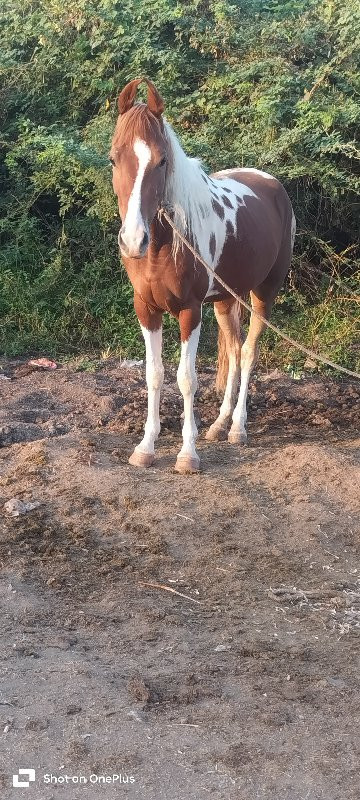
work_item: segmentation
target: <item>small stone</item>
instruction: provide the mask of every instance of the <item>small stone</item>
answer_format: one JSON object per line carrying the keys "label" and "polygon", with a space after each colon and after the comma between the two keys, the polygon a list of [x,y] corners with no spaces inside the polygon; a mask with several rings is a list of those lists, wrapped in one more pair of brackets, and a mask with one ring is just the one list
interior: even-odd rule
{"label": "small stone", "polygon": [[41,503],[37,501],[32,503],[30,502],[24,502],[17,498],[12,498],[4,504],[4,511],[14,517],[17,517],[39,507]]}

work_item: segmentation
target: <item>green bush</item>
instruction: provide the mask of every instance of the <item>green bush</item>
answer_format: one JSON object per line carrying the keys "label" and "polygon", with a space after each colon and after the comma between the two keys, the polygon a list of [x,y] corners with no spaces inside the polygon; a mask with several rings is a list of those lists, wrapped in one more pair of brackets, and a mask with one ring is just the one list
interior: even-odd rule
{"label": "green bush", "polygon": [[[275,309],[275,317],[287,331],[354,366],[360,349],[356,345],[356,277],[359,273],[358,233],[359,205],[358,138],[360,111],[359,96],[360,8],[356,0],[233,0],[131,0],[74,0],[70,5],[53,0],[3,0],[0,12],[0,182],[0,351],[9,354],[45,350],[55,353],[108,347],[133,356],[144,352],[132,306],[132,292],[118,258],[116,238],[118,228],[117,209],[112,193],[107,154],[116,116],[116,100],[119,89],[131,78],[145,73],[152,78],[165,98],[167,115],[189,154],[200,156],[211,170],[238,164],[266,168],[283,181],[291,197],[299,225],[292,275]],[[274,346],[278,363],[300,358],[267,335],[265,351],[268,364]],[[214,341],[213,324],[207,311],[203,353],[208,353]],[[169,356],[178,350],[178,339],[174,323],[168,320]],[[348,291],[336,283],[339,276],[345,281]],[[330,277],[322,279],[319,269]]]}

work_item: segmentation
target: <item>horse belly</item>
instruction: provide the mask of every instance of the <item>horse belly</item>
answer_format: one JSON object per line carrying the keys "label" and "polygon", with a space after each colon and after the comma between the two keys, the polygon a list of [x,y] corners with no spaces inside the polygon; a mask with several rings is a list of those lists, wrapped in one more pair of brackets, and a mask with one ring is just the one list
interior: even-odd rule
{"label": "horse belly", "polygon": [[[252,289],[259,285],[267,276],[276,260],[280,245],[280,239],[275,225],[275,231],[270,219],[266,218],[266,213],[259,221],[249,213],[250,209],[241,208],[238,212],[238,223],[237,230],[227,236],[215,272],[233,289],[242,294],[248,293]],[[258,201],[249,198],[247,202],[248,206]]]}

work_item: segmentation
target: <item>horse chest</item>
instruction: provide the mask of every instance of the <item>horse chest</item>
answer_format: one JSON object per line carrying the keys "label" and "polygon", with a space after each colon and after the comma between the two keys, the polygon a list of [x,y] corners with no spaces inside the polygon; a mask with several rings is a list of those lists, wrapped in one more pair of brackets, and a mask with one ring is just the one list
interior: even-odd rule
{"label": "horse chest", "polygon": [[124,259],[126,271],[135,291],[147,306],[169,312],[177,316],[180,310],[195,302],[201,302],[206,293],[208,282],[206,272],[201,266],[194,269],[193,259],[187,252],[183,258],[178,258],[175,266],[172,257],[157,260],[155,264],[152,259],[144,259],[136,261]]}

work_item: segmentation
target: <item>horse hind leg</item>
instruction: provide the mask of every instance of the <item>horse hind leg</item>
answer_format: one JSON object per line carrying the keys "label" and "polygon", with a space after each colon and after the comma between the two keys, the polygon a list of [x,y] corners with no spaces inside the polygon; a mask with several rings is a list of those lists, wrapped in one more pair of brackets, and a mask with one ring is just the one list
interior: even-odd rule
{"label": "horse hind leg", "polygon": [[[259,347],[259,340],[265,325],[255,314],[251,314],[249,330],[241,351],[241,381],[238,401],[233,413],[232,424],[228,437],[229,443],[246,443],[247,437],[246,427],[247,417],[247,411],[246,406],[249,382],[252,369],[257,360]],[[262,284],[250,292],[252,308],[268,321],[269,319],[274,301],[283,283],[290,266],[296,229],[296,221],[290,205],[290,211],[284,233],[283,244],[276,260],[268,276]]]}
{"label": "horse hind leg", "polygon": [[206,438],[211,441],[226,439],[227,429],[235,405],[240,373],[240,358],[242,338],[241,320],[242,310],[240,304],[232,299],[214,303],[214,311],[219,327],[219,346],[217,388],[222,390],[224,379],[227,373],[224,396],[217,419],[210,427],[206,434]]}
{"label": "horse hind leg", "polygon": [[[232,444],[245,444],[247,440],[246,424],[247,420],[247,411],[246,406],[249,382],[252,369],[257,360],[259,347],[259,339],[266,324],[253,314],[251,314],[249,329],[248,334],[241,350],[241,378],[239,396],[232,417],[232,424],[228,436],[228,441]],[[259,297],[253,292],[251,292],[251,304],[254,310],[269,320],[273,299],[265,301]]]}

